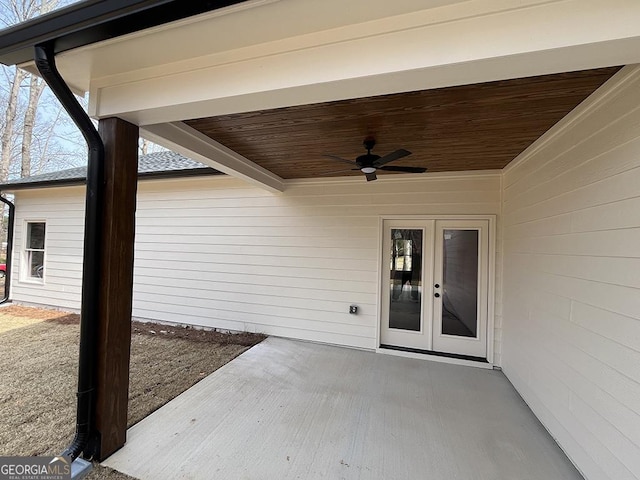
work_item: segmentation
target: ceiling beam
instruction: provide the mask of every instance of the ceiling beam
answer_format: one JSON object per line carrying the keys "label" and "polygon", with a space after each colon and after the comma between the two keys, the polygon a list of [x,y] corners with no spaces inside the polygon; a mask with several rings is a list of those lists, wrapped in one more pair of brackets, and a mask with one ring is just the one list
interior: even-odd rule
{"label": "ceiling beam", "polygon": [[[625,0],[584,0],[503,2],[496,0],[473,0],[331,29],[297,34],[279,40],[262,42],[171,62],[159,60],[157,65],[111,67],[100,76],[94,71],[90,84],[90,112],[94,117],[119,116],[139,125],[159,123],[322,102],[437,88],[636,63],[640,62],[640,2]],[[73,72],[76,65],[111,65],[128,56],[121,54],[126,47],[144,52],[150,50],[151,35],[126,43],[109,45],[100,50],[61,55],[59,64]],[[270,24],[268,14],[288,2],[275,2],[254,15],[242,16],[244,28],[252,32]],[[177,31],[167,28],[153,37],[156,53],[175,46]],[[218,32],[237,16],[229,15],[210,19],[209,30]],[[314,18],[314,3],[310,3],[307,18]],[[144,58],[142,53],[133,58]]]}
{"label": "ceiling beam", "polygon": [[274,193],[281,193],[286,189],[283,179],[223,145],[215,141],[182,122],[173,122],[162,124],[148,125],[141,129],[141,136],[151,141],[183,155],[205,164],[219,171]]}

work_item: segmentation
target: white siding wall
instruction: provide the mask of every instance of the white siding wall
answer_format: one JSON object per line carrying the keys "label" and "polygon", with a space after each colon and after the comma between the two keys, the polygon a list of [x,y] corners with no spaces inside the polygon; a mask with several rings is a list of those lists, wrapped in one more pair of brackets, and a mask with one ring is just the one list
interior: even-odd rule
{"label": "white siding wall", "polygon": [[[84,214],[84,187],[34,190],[16,193],[16,210],[12,274],[11,299],[75,310],[80,308]],[[23,280],[22,270],[24,261],[26,221],[46,221],[45,242],[45,274],[44,283]]]}
{"label": "white siding wall", "polygon": [[638,69],[627,68],[524,153],[513,167],[508,167],[503,178],[504,275],[503,306],[504,323],[503,366],[505,373],[537,415],[589,480],[640,479],[640,75]]}
{"label": "white siding wall", "polygon": [[[369,183],[362,181],[293,182],[284,194],[274,195],[229,178],[213,177],[167,181],[148,181],[139,183],[135,259],[134,317],[238,330],[258,331],[271,334],[374,349],[377,324],[379,215],[496,214],[500,211],[500,174],[489,173],[449,176],[433,175],[422,179],[385,180]],[[12,295],[15,300],[75,308],[79,306],[83,188],[18,192],[16,203],[20,217],[16,229],[21,229],[22,220],[33,212],[45,212],[51,248],[47,255],[47,284],[41,288],[15,282]],[[349,304],[359,304],[359,315],[348,315]],[[16,252],[22,245],[21,230],[16,237]],[[49,285],[50,277],[57,285]]]}

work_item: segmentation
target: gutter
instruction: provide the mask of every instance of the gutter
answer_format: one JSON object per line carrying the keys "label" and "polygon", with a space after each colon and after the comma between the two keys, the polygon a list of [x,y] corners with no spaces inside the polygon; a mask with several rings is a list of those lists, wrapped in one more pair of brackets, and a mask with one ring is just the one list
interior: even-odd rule
{"label": "gutter", "polygon": [[97,352],[99,343],[98,330],[98,305],[100,282],[100,260],[102,207],[104,194],[104,145],[100,136],[87,114],[80,105],[56,68],[53,45],[49,43],[36,45],[34,54],[38,71],[82,133],[89,147],[88,160],[84,243],[79,358],[76,434],[74,439],[61,455],[70,456],[73,461],[81,454],[89,459],[99,451],[100,437],[93,424],[95,399]]}
{"label": "gutter", "polygon": [[0,201],[7,205],[9,207],[9,211],[7,231],[7,248],[5,280],[4,291],[4,297],[0,300],[0,304],[6,303],[9,299],[10,295],[11,271],[13,243],[15,215],[15,204],[2,196],[0,196]]}
{"label": "gutter", "polygon": [[[215,176],[226,175],[221,172],[209,167],[199,168],[179,170],[172,170],[138,173],[138,179],[141,180],[176,179],[203,176]],[[24,190],[60,187],[75,186],[81,186],[86,184],[86,177],[73,178],[50,180],[16,183],[7,183],[0,185],[0,188],[9,192]]]}
{"label": "gutter", "polygon": [[0,36],[0,63],[7,65],[23,64],[35,60],[32,46],[52,43],[53,55],[66,51],[133,33],[240,3],[246,0],[85,0],[3,30]]}

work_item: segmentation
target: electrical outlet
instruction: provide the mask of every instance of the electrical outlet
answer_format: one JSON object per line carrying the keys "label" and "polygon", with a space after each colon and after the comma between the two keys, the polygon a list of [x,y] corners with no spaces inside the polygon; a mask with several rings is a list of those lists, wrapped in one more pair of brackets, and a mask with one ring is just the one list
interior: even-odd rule
{"label": "electrical outlet", "polygon": [[357,314],[358,310],[358,307],[355,305],[351,305],[349,308],[349,313],[352,314]]}

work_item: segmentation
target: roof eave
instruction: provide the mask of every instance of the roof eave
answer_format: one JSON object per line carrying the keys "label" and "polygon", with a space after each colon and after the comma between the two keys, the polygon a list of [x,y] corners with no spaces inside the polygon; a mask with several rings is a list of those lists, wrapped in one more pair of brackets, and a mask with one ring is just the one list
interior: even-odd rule
{"label": "roof eave", "polygon": [[[76,186],[82,185],[86,184],[86,177],[76,178],[50,180],[10,184],[0,184],[0,192],[10,192],[24,190]],[[207,176],[224,175],[223,173],[207,167],[200,168],[154,172],[139,173],[137,178],[141,181],[143,180],[166,179],[175,179],[202,176]]]}
{"label": "roof eave", "polygon": [[111,0],[107,2],[100,0],[87,0],[33,19],[0,32],[0,62],[6,65],[16,65],[34,61],[34,45],[53,42],[54,54],[136,32],[243,2],[243,0]]}
{"label": "roof eave", "polygon": [[83,185],[86,183],[86,178],[73,178],[75,179],[48,180],[36,182],[32,182],[11,184],[0,184],[0,192],[10,192],[23,190],[59,187],[63,187]]}

